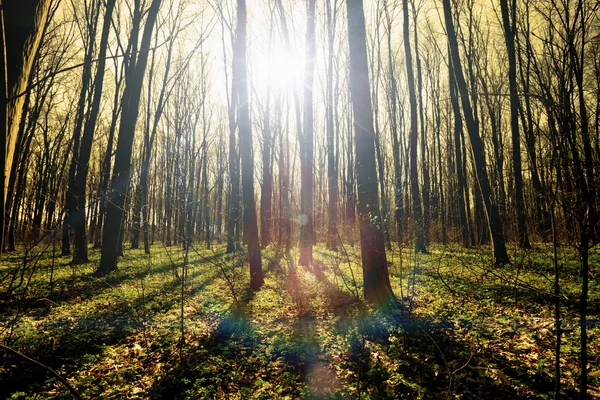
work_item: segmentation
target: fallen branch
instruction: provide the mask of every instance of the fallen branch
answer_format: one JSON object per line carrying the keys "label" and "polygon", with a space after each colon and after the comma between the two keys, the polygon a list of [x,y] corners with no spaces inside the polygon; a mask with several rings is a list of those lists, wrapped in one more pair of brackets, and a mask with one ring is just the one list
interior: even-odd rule
{"label": "fallen branch", "polygon": [[62,382],[77,399],[84,400],[77,392],[70,383],[51,368],[43,364],[38,361],[27,356],[13,349],[2,344],[0,344],[0,349],[3,349],[8,352],[24,359],[43,368],[53,374],[58,380]]}

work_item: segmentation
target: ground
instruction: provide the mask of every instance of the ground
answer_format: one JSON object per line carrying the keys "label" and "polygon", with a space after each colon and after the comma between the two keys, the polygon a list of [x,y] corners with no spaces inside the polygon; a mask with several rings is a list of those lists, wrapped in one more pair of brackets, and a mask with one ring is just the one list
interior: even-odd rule
{"label": "ground", "polygon": [[[551,247],[540,244],[528,252],[512,248],[513,265],[493,269],[486,248],[466,250],[455,246],[431,246],[431,254],[421,255],[398,247],[387,253],[393,289],[400,302],[399,310],[372,310],[362,300],[362,274],[358,257],[359,249],[345,246],[337,254],[316,246],[314,267],[294,269],[291,261],[296,258],[268,247],[263,253],[265,284],[259,292],[249,291],[249,276],[243,253],[227,256],[221,244],[208,251],[202,245],[189,250],[187,268],[183,268],[185,254],[180,247],[155,244],[149,256],[138,250],[126,250],[117,272],[101,279],[92,276],[100,258],[98,250],[90,250],[91,264],[71,265],[69,257],[54,257],[51,246],[8,256],[0,270],[0,342],[44,364],[64,377],[83,398],[284,398],[382,399],[387,398],[553,398],[554,382],[555,325]],[[563,332],[561,363],[563,396],[577,396],[579,344],[578,314],[579,278],[575,253],[569,248],[560,249]],[[72,398],[67,388],[45,369],[0,348],[0,398]],[[590,282],[589,355],[590,395],[600,397],[600,367],[599,280],[595,274]],[[593,273],[598,273],[600,252],[592,253]]]}

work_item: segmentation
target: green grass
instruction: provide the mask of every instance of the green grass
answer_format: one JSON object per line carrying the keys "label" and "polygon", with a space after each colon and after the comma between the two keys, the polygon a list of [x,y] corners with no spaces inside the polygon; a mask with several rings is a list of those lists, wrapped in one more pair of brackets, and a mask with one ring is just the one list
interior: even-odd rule
{"label": "green grass", "polygon": [[[24,283],[0,303],[0,341],[60,372],[85,398],[352,398],[371,399],[394,398],[552,398],[554,372],[553,271],[550,248],[540,245],[532,253],[511,249],[514,265],[492,269],[487,249],[431,246],[431,255],[418,255],[406,250],[388,254],[392,286],[402,305],[400,310],[384,313],[370,310],[355,293],[362,295],[359,249],[346,246],[346,252],[334,253],[315,247],[316,269],[298,268],[296,278],[289,278],[289,260],[269,248],[262,255],[266,275],[264,288],[254,294],[249,289],[249,276],[243,253],[225,255],[223,246],[190,252],[182,303],[181,283],[183,254],[180,248],[154,245],[151,257],[138,250],[126,250],[117,272],[103,279],[91,276],[99,260],[98,250],[90,250],[91,264],[71,267],[69,258],[56,258],[51,282],[52,249],[33,253],[24,274]],[[580,281],[575,253],[561,248],[561,271],[563,326],[563,392],[568,397],[577,395],[579,333],[577,306]],[[0,353],[0,395],[10,398],[70,398],[66,388],[42,369],[22,359]],[[589,359],[591,394],[599,395],[600,326],[598,322],[599,286],[597,278],[590,280]],[[13,271],[22,265],[22,256],[10,255],[0,270],[0,293],[6,292]],[[592,253],[591,267],[600,265],[600,253]],[[181,331],[182,309],[185,334],[182,342]]]}

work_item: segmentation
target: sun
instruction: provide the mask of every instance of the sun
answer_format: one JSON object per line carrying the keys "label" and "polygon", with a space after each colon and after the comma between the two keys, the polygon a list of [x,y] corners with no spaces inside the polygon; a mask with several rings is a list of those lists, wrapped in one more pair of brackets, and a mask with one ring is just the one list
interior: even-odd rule
{"label": "sun", "polygon": [[303,79],[304,55],[295,51],[285,48],[285,46],[272,46],[270,51],[255,51],[251,56],[251,78],[256,88],[260,90],[266,90],[269,86],[273,89],[282,91],[291,90]]}

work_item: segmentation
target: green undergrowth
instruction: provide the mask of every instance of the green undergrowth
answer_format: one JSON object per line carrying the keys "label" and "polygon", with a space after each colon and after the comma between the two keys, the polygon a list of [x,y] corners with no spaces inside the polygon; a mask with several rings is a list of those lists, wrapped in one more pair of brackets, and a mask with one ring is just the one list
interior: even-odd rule
{"label": "green undergrowth", "polygon": [[[295,266],[296,254],[285,255],[270,247],[262,251],[266,282],[260,292],[249,291],[249,273],[243,253],[227,254],[221,244],[209,250],[200,245],[190,250],[187,268],[183,267],[184,253],[179,247],[152,246],[151,257],[138,250],[126,250],[117,272],[101,279],[93,276],[100,252],[90,249],[90,264],[71,265],[68,257],[53,257],[51,248],[32,250],[23,270],[23,255],[9,255],[0,271],[0,341],[62,374],[84,398],[230,398],[285,399],[486,398],[553,398],[554,385],[554,348],[555,342],[552,249],[540,244],[535,251],[510,250],[514,264],[493,269],[486,249],[432,246],[428,255],[394,249],[388,256],[392,287],[399,301],[399,309],[375,311],[363,303],[359,248],[347,246],[333,253],[317,245],[312,267]],[[577,258],[570,249],[561,249],[561,309],[563,321],[562,374],[563,396],[577,396],[579,348],[578,303],[580,283]],[[0,396],[17,399],[72,398],[65,386],[39,366],[0,350]],[[590,280],[589,356],[590,394],[600,396],[600,339],[598,278]],[[590,256],[595,274],[600,257],[597,251]],[[14,274],[13,291],[5,296]],[[23,284],[17,284],[23,271]]]}

